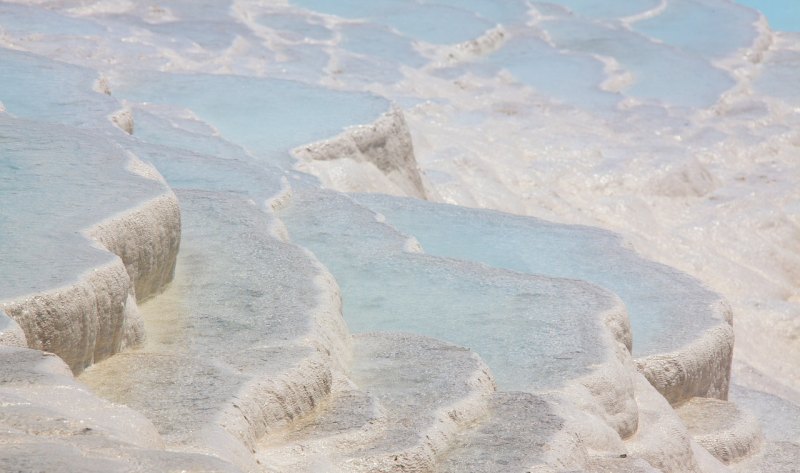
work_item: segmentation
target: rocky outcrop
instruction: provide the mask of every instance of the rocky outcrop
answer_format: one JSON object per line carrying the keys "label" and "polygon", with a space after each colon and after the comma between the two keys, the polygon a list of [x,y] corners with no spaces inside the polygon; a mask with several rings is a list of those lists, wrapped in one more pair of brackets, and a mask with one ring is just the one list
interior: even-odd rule
{"label": "rocky outcrop", "polygon": [[410,196],[425,199],[426,193],[414,153],[410,134],[401,109],[394,108],[369,125],[353,126],[334,138],[294,148],[293,153],[300,160],[299,169],[317,176],[326,187],[343,192],[356,192],[371,191]]}

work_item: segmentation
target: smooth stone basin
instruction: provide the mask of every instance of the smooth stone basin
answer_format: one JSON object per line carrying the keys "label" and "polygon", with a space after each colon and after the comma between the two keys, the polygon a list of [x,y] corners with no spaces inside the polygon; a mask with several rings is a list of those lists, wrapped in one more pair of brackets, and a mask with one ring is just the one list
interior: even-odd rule
{"label": "smooth stone basin", "polygon": [[364,93],[341,92],[291,81],[224,75],[190,74],[169,74],[146,72],[131,72],[112,80],[112,94],[130,101],[166,105],[175,110],[189,109],[200,120],[214,128],[224,139],[243,147],[259,160],[285,170],[290,170],[295,163],[288,151],[294,147],[336,135],[348,126],[372,122],[390,108],[386,99]]}
{"label": "smooth stone basin", "polygon": [[708,308],[719,300],[718,295],[706,289],[697,281],[674,269],[646,260],[627,247],[618,235],[591,227],[557,224],[537,219],[496,212],[373,194],[354,195],[357,202],[384,216],[398,231],[416,238],[428,254],[482,263],[495,267],[526,273],[585,280],[606,288],[620,296],[628,309],[633,335],[633,356],[643,356],[672,351],[695,340],[703,331],[721,323]]}
{"label": "smooth stone basin", "polygon": [[64,359],[76,373],[96,360],[100,360],[139,340],[141,336],[141,322],[136,311],[136,297],[146,298],[171,278],[180,232],[175,197],[152,169],[100,134],[63,126],[15,119],[0,114],[0,190],[4,211],[0,221],[0,308],[13,317],[25,333],[29,346],[56,353]]}
{"label": "smooth stone basin", "polygon": [[75,281],[80,274],[113,261],[115,256],[91,243],[83,232],[109,217],[137,206],[164,193],[166,189],[163,183],[138,175],[126,168],[132,160],[122,148],[112,141],[73,128],[15,119],[0,114],[0,178],[4,211],[0,219],[0,268],[0,300],[37,293]]}
{"label": "smooth stone basin", "polygon": [[374,213],[356,204],[345,195],[331,192],[296,189],[292,202],[279,216],[287,225],[292,240],[311,249],[331,271],[342,289],[345,317],[352,331],[404,331],[418,333],[455,343],[477,351],[492,369],[501,388],[525,390],[555,388],[590,372],[593,365],[608,360],[612,341],[603,321],[603,313],[619,311],[624,319],[624,310],[613,295],[584,282],[528,275],[478,264],[406,251],[409,243],[406,237],[389,226],[377,221]]}
{"label": "smooth stone basin", "polygon": [[[0,101],[8,113],[16,117],[58,123],[65,125],[98,128],[109,124],[107,117],[121,108],[118,102],[111,97],[93,90],[94,83],[99,79],[98,73],[90,69],[63,63],[25,52],[15,51],[0,47],[0,62],[2,69],[0,76]],[[0,18],[4,17],[0,8]],[[63,23],[64,27],[70,23]]]}
{"label": "smooth stone basin", "polygon": [[144,310],[148,341],[142,348],[117,355],[88,369],[80,378],[102,397],[133,408],[152,420],[168,446],[182,450],[198,450],[217,455],[249,471],[254,461],[248,450],[258,438],[308,413],[328,395],[332,369],[349,356],[349,335],[342,320],[335,286],[318,263],[300,248],[271,237],[271,217],[260,208],[240,195],[199,191],[179,191],[182,208],[183,236],[175,281],[152,308]]}

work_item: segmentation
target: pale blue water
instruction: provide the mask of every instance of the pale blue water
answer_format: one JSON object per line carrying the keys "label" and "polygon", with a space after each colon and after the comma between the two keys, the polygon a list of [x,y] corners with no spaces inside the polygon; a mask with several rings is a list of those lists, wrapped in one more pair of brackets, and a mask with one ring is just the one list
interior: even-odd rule
{"label": "pale blue water", "polygon": [[602,63],[594,58],[576,54],[566,54],[547,44],[539,38],[522,36],[512,38],[498,51],[480,62],[456,68],[453,72],[462,74],[468,72],[491,75],[495,75],[499,70],[508,70],[521,82],[528,85],[548,96],[568,104],[587,106],[593,109],[612,109],[622,99],[621,95],[601,90],[598,85],[605,79]]}
{"label": "pale blue water", "polygon": [[29,53],[0,49],[0,99],[8,113],[0,113],[0,193],[2,203],[0,217],[0,299],[43,291],[74,280],[77,275],[111,261],[111,255],[89,245],[82,233],[100,220],[160,194],[162,189],[156,182],[133,175],[124,168],[129,159],[125,149],[98,129],[109,127],[107,115],[119,109],[119,103],[111,97],[92,91],[92,85],[98,75],[90,69],[52,61]]}
{"label": "pale blue water", "polygon": [[[731,5],[725,8],[712,2],[700,2],[685,0],[673,0],[669,4],[665,12],[653,18],[634,23],[634,30],[672,46],[691,52],[710,59],[727,57],[733,54],[739,49],[749,47],[757,36],[752,27],[753,22],[757,20],[757,13],[752,10]],[[708,33],[709,25],[714,25],[713,35]]]}
{"label": "pale blue water", "polygon": [[404,252],[405,237],[389,226],[377,222],[372,212],[354,203],[349,197],[331,192],[301,190],[296,192],[291,205],[278,215],[286,223],[293,240],[312,250],[330,270],[341,287],[345,314],[350,329],[356,332],[391,331],[420,333],[467,347],[478,352],[491,368],[501,388],[513,390],[539,390],[559,387],[569,380],[588,373],[592,365],[611,356],[610,341],[602,325],[601,312],[612,307],[610,294],[578,281],[546,278],[492,268],[465,261]]}
{"label": "pale blue water", "polygon": [[313,10],[355,19],[366,19],[379,24],[383,24],[417,40],[438,44],[447,44],[463,42],[478,37],[495,24],[480,17],[470,10],[435,3],[415,4],[411,2],[395,1],[366,2],[335,2],[311,0],[301,0],[293,3]]}
{"label": "pale blue water", "polygon": [[[406,38],[381,25],[365,24],[350,24],[344,29],[342,46],[348,51],[358,54],[380,58],[387,62],[391,61],[420,68],[427,62],[413,47]],[[394,69],[392,72],[397,73]]]}
{"label": "pale blue water", "polygon": [[795,0],[736,0],[736,3],[742,4],[762,12],[766,17],[772,29],[782,31],[800,32],[800,4]]}
{"label": "pale blue water", "polygon": [[0,300],[45,291],[75,280],[78,275],[112,261],[113,255],[90,245],[82,232],[108,216],[135,206],[160,194],[163,188],[154,181],[133,175],[124,169],[128,157],[123,148],[107,138],[73,128],[50,123],[16,119],[0,113],[0,192],[2,199],[0,224]]}
{"label": "pale blue water", "polygon": [[706,107],[714,104],[723,93],[734,85],[734,80],[725,72],[714,67],[702,59],[679,49],[665,47],[651,41],[644,37],[634,37],[635,33],[593,22],[586,22],[569,19],[544,23],[546,29],[557,46],[573,52],[596,54],[613,57],[627,70],[631,71],[636,77],[635,83],[625,91],[627,95],[660,103],[689,107]]}
{"label": "pale blue water", "polygon": [[0,24],[4,30],[22,34],[29,34],[36,33],[63,36],[102,36],[108,32],[108,28],[90,19],[75,18],[55,13],[48,10],[24,5],[3,2],[0,6]]}
{"label": "pale blue water", "polygon": [[298,41],[308,40],[307,39],[320,41],[330,39],[333,35],[333,31],[322,24],[310,21],[306,16],[299,14],[273,14],[259,15],[255,20],[259,24],[275,29],[283,37],[289,40]]}
{"label": "pale blue water", "polygon": [[294,82],[225,75],[129,73],[112,85],[114,96],[135,101],[190,108],[199,118],[212,126],[228,139],[245,147],[257,157],[284,168],[291,168],[294,161],[287,152],[290,148],[337,135],[347,126],[357,123],[369,123],[388,110],[389,104],[385,99],[366,93],[339,92]]}
{"label": "pale blue water", "polygon": [[95,128],[109,124],[105,117],[119,108],[119,103],[112,98],[92,91],[92,85],[97,77],[96,72],[90,69],[54,61],[31,54],[0,48],[0,100],[4,105],[8,113],[18,117],[52,122],[67,125]]}
{"label": "pale blue water", "polygon": [[718,323],[704,311],[716,299],[715,295],[684,274],[667,267],[649,262],[623,246],[623,242],[617,235],[590,227],[560,225],[539,220],[495,212],[378,195],[360,194],[354,196],[357,202],[385,216],[387,222],[403,233],[416,237],[427,254],[483,263],[493,267],[534,274],[583,280],[599,285],[620,296],[628,309],[633,333],[633,354],[641,356],[672,351],[694,340],[701,331]]}
{"label": "pale blue water", "polygon": [[623,17],[627,17],[643,13],[656,7],[660,4],[659,0],[615,1],[608,1],[604,2],[595,0],[558,0],[551,2],[563,6],[576,14],[590,18],[597,19],[613,19]]}

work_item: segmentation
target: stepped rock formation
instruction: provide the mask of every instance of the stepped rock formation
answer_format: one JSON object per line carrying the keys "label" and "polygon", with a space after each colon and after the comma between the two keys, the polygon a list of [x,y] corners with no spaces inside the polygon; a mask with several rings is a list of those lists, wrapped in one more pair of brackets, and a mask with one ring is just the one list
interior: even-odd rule
{"label": "stepped rock formation", "polygon": [[[733,316],[726,300],[686,274],[643,258],[613,232],[425,201],[434,195],[419,167],[404,110],[383,97],[341,86],[345,81],[388,96],[392,75],[428,73],[442,81],[501,69],[538,88],[547,86],[523,60],[531,55],[595,77],[601,70],[584,54],[604,56],[633,35],[580,15],[571,21],[560,6],[533,12],[525,2],[508,1],[494,10],[483,3],[423,2],[416,7],[459,26],[447,31],[418,24],[410,6],[399,6],[383,25],[385,1],[354,12],[350,3],[331,5],[310,0],[275,6],[254,2],[170,2],[166,7],[60,2],[47,7],[0,3],[0,152],[0,471],[195,472],[660,472],[793,471],[799,448],[790,428],[764,428],[736,402],[761,395],[731,386]],[[728,81],[710,62],[674,52],[676,62],[715,82],[706,89],[678,76],[687,87],[665,92],[652,84],[658,64],[605,64],[613,76],[600,87],[569,83],[583,91],[561,99],[589,102],[604,110],[630,82],[617,68],[628,66],[646,78],[630,88],[635,97],[671,100],[680,107],[704,107]],[[694,161],[657,182],[655,193],[702,196],[712,191],[715,180]],[[547,41],[520,30],[519,17],[554,24]],[[362,38],[345,53],[327,51],[328,35],[343,43]],[[659,42],[638,44],[643,57],[664,53]],[[372,46],[392,51],[386,64],[375,64]],[[395,96],[415,102],[413,95],[396,83]],[[659,12],[624,11],[627,21]],[[359,69],[380,70],[361,79],[350,77]],[[496,113],[516,115],[512,99]],[[730,21],[746,23],[751,16],[737,11]],[[609,41],[592,43],[586,32],[595,32]],[[796,413],[775,399],[762,403]],[[265,63],[284,71],[260,74]],[[555,44],[570,54],[554,55]]]}
{"label": "stepped rock formation", "polygon": [[[270,203],[259,206],[240,192],[179,189],[180,217],[163,218],[162,205],[131,205],[130,218],[103,219],[91,228],[110,249],[120,253],[120,266],[131,280],[124,295],[134,307],[138,293],[151,298],[145,305],[148,341],[89,368],[81,377],[96,394],[85,389],[70,406],[103,406],[101,396],[134,409],[150,443],[101,426],[109,414],[95,413],[88,428],[104,447],[66,431],[43,427],[32,437],[4,444],[3,462],[11,469],[25,467],[43,439],[59,447],[45,460],[75,471],[86,468],[83,458],[108,459],[101,468],[134,472],[132,461],[145,470],[174,466],[197,471],[315,471],[322,467],[340,471],[491,471],[503,464],[541,471],[612,468],[621,471],[702,471],[689,433],[665,401],[637,373],[631,354],[631,327],[621,300],[594,286],[574,280],[560,280],[429,255],[409,249],[408,238],[378,216],[349,197],[303,184],[292,191],[280,185]],[[415,335],[373,334],[351,337],[342,319],[336,277],[341,285],[355,325],[372,323],[389,329],[425,331],[425,319],[441,317],[443,338],[487,339],[483,344],[467,343],[478,352]],[[51,409],[36,391],[55,382],[15,361],[8,368],[23,370],[5,383],[10,396],[38,409]],[[504,350],[525,342],[530,350],[509,358],[501,379],[517,391],[497,390],[493,373],[478,356],[483,353],[500,369]],[[66,360],[82,338],[51,345]],[[177,243],[163,235],[182,235],[175,281],[166,286],[175,267]],[[311,248],[334,272],[330,275],[296,240]],[[459,335],[449,323],[476,327],[476,333]],[[74,313],[66,306],[49,311],[52,317]],[[181,182],[180,167],[172,166],[167,176]],[[117,167],[130,168],[128,156],[119,156]],[[27,325],[14,303],[10,313]],[[25,334],[30,341],[43,337],[30,329]],[[62,383],[75,383],[61,367]],[[10,380],[19,379],[31,388],[17,388]],[[80,361],[72,370],[80,374],[87,361]],[[674,428],[667,440],[659,433]],[[150,259],[130,255],[166,255]],[[164,186],[164,180],[142,180]],[[134,183],[140,174],[128,173]]]}

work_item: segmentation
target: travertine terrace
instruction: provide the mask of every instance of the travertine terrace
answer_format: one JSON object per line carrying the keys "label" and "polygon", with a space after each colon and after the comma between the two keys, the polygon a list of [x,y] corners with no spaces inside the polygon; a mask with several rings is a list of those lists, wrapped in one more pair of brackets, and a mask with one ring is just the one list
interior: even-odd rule
{"label": "travertine terrace", "polygon": [[[794,404],[760,391],[741,390],[729,400],[734,349],[734,312],[725,298],[692,276],[643,256],[626,238],[607,230],[443,203],[480,203],[481,184],[465,193],[462,186],[485,173],[473,151],[487,159],[528,148],[526,124],[546,122],[574,142],[601,135],[597,130],[647,122],[624,145],[602,140],[602,153],[625,155],[642,136],[655,135],[653,148],[669,156],[680,154],[660,137],[727,104],[758,114],[743,104],[752,65],[773,54],[764,18],[738,6],[721,10],[733,33],[748,31],[745,60],[716,43],[684,45],[665,31],[677,8],[708,15],[704,1],[643,2],[642,11],[622,3],[607,11],[572,5],[485,1],[341,2],[172,1],[158,4],[58,1],[0,3],[0,470],[14,472],[575,472],[789,472],[800,459],[799,429],[775,413],[797,414]],[[702,198],[719,184],[698,161],[699,152],[653,178],[652,191],[666,199]],[[723,132],[705,129],[684,135],[690,147]],[[664,63],[695,75],[675,74],[673,87],[663,87]],[[612,173],[622,164],[603,162],[595,173]],[[447,173],[453,162],[462,165],[460,182]],[[566,147],[549,143],[541,149],[558,154]],[[626,44],[645,61],[618,52]],[[738,401],[765,409],[750,414]],[[576,169],[591,160],[577,152]],[[506,187],[522,186],[522,171]],[[489,176],[485,196],[496,197]]]}

